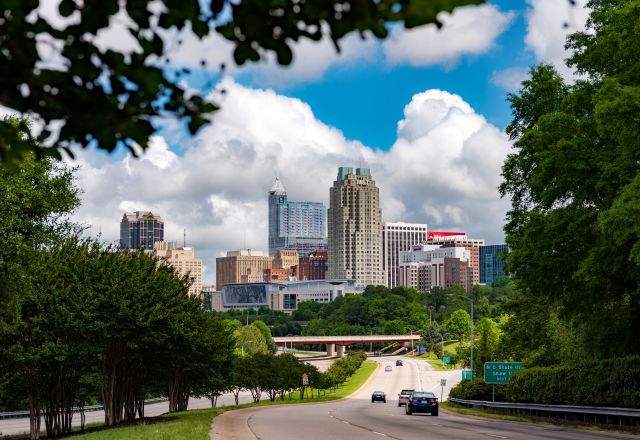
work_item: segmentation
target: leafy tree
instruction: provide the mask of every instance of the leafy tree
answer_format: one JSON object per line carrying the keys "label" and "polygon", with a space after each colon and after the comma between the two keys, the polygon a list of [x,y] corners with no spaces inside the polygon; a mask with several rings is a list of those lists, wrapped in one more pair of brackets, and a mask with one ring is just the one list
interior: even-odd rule
{"label": "leafy tree", "polygon": [[[501,194],[512,199],[505,230],[511,252],[508,265],[525,298],[519,304],[541,304],[534,309],[538,315],[516,306],[519,315],[512,320],[526,326],[522,333],[541,325],[549,315],[544,305],[550,305],[569,333],[582,339],[581,346],[587,356],[605,357],[640,353],[640,340],[634,336],[640,332],[640,265],[637,257],[640,239],[637,216],[640,175],[640,150],[637,145],[640,129],[635,122],[640,106],[640,80],[637,74],[640,64],[637,54],[640,28],[629,24],[640,21],[640,4],[636,1],[594,0],[588,3],[592,11],[588,24],[589,32],[573,34],[568,41],[568,47],[574,51],[569,63],[585,76],[574,84],[566,84],[551,66],[543,65],[532,69],[531,78],[523,83],[522,89],[510,98],[514,119],[506,130],[514,142],[515,152],[508,157],[503,168],[504,181],[500,188]],[[531,335],[529,352],[543,362],[554,360],[542,353],[550,353],[548,340]]]}
{"label": "leafy tree", "polygon": [[[437,13],[462,5],[479,3],[483,0],[442,0],[434,4],[416,1],[346,1],[326,0],[302,3],[254,0],[233,1],[218,0],[207,3],[191,0],[180,2],[162,1],[160,8],[150,0],[120,2],[88,2],[64,0],[59,3],[58,12],[69,24],[52,24],[35,12],[43,1],[13,1],[3,3],[3,18],[0,23],[0,104],[23,113],[37,114],[50,128],[52,121],[63,121],[63,125],[52,144],[69,152],[77,145],[98,147],[109,152],[122,145],[132,151],[135,144],[147,148],[149,138],[157,129],[154,119],[171,115],[183,121],[192,134],[208,121],[206,116],[218,108],[215,104],[187,91],[182,77],[190,71],[184,68],[163,68],[163,64],[170,63],[172,52],[181,45],[183,36],[166,37],[179,30],[201,39],[216,32],[234,44],[234,61],[240,65],[250,61],[257,61],[273,52],[279,64],[288,65],[292,60],[291,44],[302,39],[317,41],[326,35],[339,50],[339,41],[352,31],[383,38],[388,35],[388,25],[402,21],[407,28],[437,22]],[[0,121],[0,160],[22,155],[25,151],[34,150],[43,155],[58,155],[57,149],[42,149],[36,138],[20,139],[13,126]],[[120,12],[126,12],[134,24],[126,31],[136,47],[130,54],[101,47],[95,36],[109,27]],[[49,38],[51,47],[60,46],[60,66],[55,66],[37,48],[38,40]],[[38,140],[47,138],[51,131],[45,130]],[[201,66],[204,70],[219,66],[207,66],[204,58]]]}
{"label": "leafy tree", "polygon": [[319,313],[323,306],[321,303],[314,301],[304,301],[299,303],[296,310],[292,314],[293,319],[301,321],[310,321],[319,317]]}
{"label": "leafy tree", "polygon": [[236,344],[236,350],[240,352],[244,356],[248,356],[256,354],[266,354],[269,350],[265,338],[257,326],[249,325],[241,328],[237,337]]}
{"label": "leafy tree", "polygon": [[252,325],[258,329],[263,336],[268,347],[270,347],[273,345],[273,341],[271,331],[269,328],[263,321],[259,320],[254,320],[256,321],[253,321],[251,325]]}
{"label": "leafy tree", "polygon": [[405,326],[403,321],[399,320],[392,320],[384,322],[383,331],[385,335],[402,335],[407,334],[407,330]]}
{"label": "leafy tree", "polygon": [[482,375],[484,370],[483,367],[484,363],[499,360],[500,352],[500,346],[501,330],[497,322],[489,318],[482,318],[477,323],[474,329],[474,334],[476,337],[476,341],[474,341],[474,364],[477,375]]}
{"label": "leafy tree", "polygon": [[470,315],[464,310],[458,310],[454,311],[444,324],[447,330],[451,333],[458,335],[462,338],[470,334]]}

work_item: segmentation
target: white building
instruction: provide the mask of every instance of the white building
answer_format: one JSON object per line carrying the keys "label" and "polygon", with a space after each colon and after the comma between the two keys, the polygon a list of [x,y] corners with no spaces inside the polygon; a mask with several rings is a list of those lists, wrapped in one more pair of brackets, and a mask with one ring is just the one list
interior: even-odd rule
{"label": "white building", "polygon": [[427,240],[427,224],[422,224],[399,222],[385,222],[383,225],[383,264],[386,283],[387,287],[392,288],[399,285],[398,280],[399,253],[410,249],[412,245],[423,243]]}
{"label": "white building", "polygon": [[354,280],[310,280],[272,283],[268,282],[227,284],[218,292],[212,292],[212,305],[214,310],[221,311],[231,309],[257,308],[265,306],[273,310],[278,310],[286,312],[291,312],[296,309],[298,304],[305,301],[313,301],[323,303],[327,303],[345,295],[361,293],[363,289],[355,286]]}
{"label": "white building", "polygon": [[436,245],[413,245],[409,251],[402,251],[399,258],[398,281],[400,285],[422,291],[427,291],[434,287],[440,287],[445,288],[457,285],[461,286],[468,290],[472,285],[471,251],[461,247],[451,247],[447,248]]}

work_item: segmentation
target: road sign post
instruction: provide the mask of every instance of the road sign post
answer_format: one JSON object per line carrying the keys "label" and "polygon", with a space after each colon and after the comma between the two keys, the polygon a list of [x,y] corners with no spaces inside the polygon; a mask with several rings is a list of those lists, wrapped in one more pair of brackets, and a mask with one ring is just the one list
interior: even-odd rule
{"label": "road sign post", "polygon": [[446,385],[446,379],[442,378],[441,380],[440,378],[441,394],[441,400],[440,398],[441,402],[443,398],[443,392],[444,388]]}
{"label": "road sign post", "polygon": [[519,362],[486,362],[484,365],[484,380],[486,384],[508,384],[513,373],[525,369],[523,363]]}

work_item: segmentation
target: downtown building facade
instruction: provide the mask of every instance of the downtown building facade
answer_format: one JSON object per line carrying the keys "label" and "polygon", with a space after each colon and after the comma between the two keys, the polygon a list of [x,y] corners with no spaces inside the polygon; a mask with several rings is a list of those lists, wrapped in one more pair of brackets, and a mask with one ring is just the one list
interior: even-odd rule
{"label": "downtown building facade", "polygon": [[473,273],[470,263],[471,251],[462,247],[442,247],[438,245],[421,245],[413,245],[410,250],[400,252],[399,258],[398,281],[400,285],[420,291],[428,291],[434,287],[448,288],[454,286],[460,286],[469,291],[473,285]]}
{"label": "downtown building facade", "polygon": [[328,212],[328,265],[327,278],[354,280],[356,286],[379,285],[385,284],[382,254],[382,213],[380,207],[379,190],[368,168],[339,167],[336,180],[330,190],[330,206]]}
{"label": "downtown building facade", "polygon": [[299,256],[305,256],[316,250],[326,251],[327,247],[327,212],[325,206],[318,202],[289,202],[285,188],[277,177],[272,188],[268,193],[268,244],[270,256],[275,256],[277,251],[282,249],[295,250]]}
{"label": "downtown building facade", "polygon": [[156,242],[154,245],[154,255],[162,261],[175,268],[180,276],[188,276],[191,282],[189,289],[189,296],[196,296],[200,295],[203,289],[202,272],[203,264],[201,259],[197,259],[195,255],[195,249],[192,247],[175,247],[167,242]]}
{"label": "downtown building facade", "polygon": [[264,255],[262,251],[257,251],[249,249],[243,249],[236,251],[228,251],[226,256],[216,258],[216,287],[219,291],[227,284],[261,282],[263,281],[264,273],[264,269],[272,269],[273,257]]}
{"label": "downtown building facade", "polygon": [[120,250],[136,250],[141,248],[147,251],[153,251],[154,247],[154,243],[164,241],[164,223],[161,217],[149,211],[137,211],[129,213],[124,213],[120,223]]}
{"label": "downtown building facade", "polygon": [[311,280],[309,281],[260,282],[234,284],[227,284],[220,290],[208,293],[212,310],[221,311],[235,309],[256,309],[264,307],[289,313],[293,312],[301,302],[310,301],[327,303],[346,295],[362,293],[363,289],[356,286],[354,280]]}
{"label": "downtown building facade", "polygon": [[383,254],[383,268],[387,287],[392,288],[399,285],[398,279],[399,257],[401,251],[406,251],[410,249],[412,245],[423,243],[427,240],[427,225],[423,224],[396,222],[384,222],[382,232]]}
{"label": "downtown building facade", "polygon": [[480,284],[492,284],[497,279],[506,275],[504,269],[506,262],[506,257],[509,252],[508,246],[505,244],[501,244],[497,245],[487,245],[480,247],[479,251],[480,265]]}
{"label": "downtown building facade", "polygon": [[315,251],[307,256],[300,257],[298,266],[296,266],[294,274],[297,279],[301,281],[310,280],[325,280],[328,267],[328,253],[325,251]]}
{"label": "downtown building facade", "polygon": [[451,247],[460,247],[469,250],[471,255],[470,256],[469,264],[472,269],[472,281],[473,285],[480,283],[480,248],[485,244],[484,239],[469,239],[465,233],[451,232],[438,232],[434,231],[428,233],[428,238],[425,244],[438,245],[446,248]]}

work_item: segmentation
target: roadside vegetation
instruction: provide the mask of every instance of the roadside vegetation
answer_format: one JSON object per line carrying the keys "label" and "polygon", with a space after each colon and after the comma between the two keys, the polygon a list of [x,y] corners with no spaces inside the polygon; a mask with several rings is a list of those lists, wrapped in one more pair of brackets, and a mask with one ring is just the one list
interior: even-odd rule
{"label": "roadside vegetation", "polygon": [[346,379],[342,385],[324,391],[311,397],[307,389],[305,399],[301,400],[300,392],[293,392],[291,397],[284,400],[278,399],[274,401],[265,400],[255,403],[173,413],[145,419],[145,423],[106,430],[96,427],[95,431],[72,437],[74,438],[91,440],[132,439],[203,440],[209,439],[209,434],[212,419],[225,411],[256,406],[319,402],[335,400],[349,396],[359,389],[368,379],[377,367],[377,363],[372,361],[364,361],[352,375]]}

